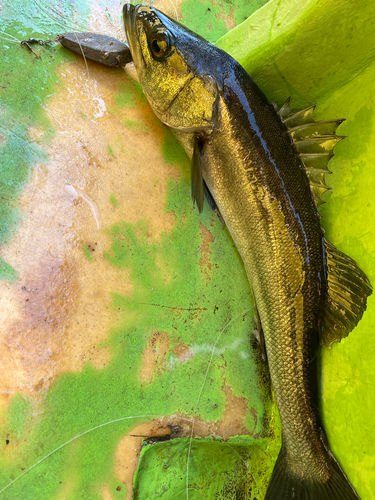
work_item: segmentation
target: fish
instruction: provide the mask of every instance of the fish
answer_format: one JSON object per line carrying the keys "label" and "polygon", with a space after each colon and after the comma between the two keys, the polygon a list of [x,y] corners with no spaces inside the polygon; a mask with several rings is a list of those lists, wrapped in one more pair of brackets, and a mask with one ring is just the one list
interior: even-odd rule
{"label": "fish", "polygon": [[191,160],[191,187],[193,201],[202,212],[205,196],[225,224],[241,256],[251,288],[271,379],[282,426],[282,444],[265,495],[265,500],[324,499],[355,500],[359,497],[330,448],[321,418],[318,357],[321,345],[328,347],[346,337],[362,318],[372,287],[367,277],[354,261],[325,238],[318,210],[327,187],[324,180],[334,147],[342,138],[335,133],[343,120],[314,121],[314,105],[293,114],[289,99],[279,110],[266,96],[241,66],[231,56],[152,6],[126,4],[123,9],[125,33],[141,86],[155,114],[178,138]]}

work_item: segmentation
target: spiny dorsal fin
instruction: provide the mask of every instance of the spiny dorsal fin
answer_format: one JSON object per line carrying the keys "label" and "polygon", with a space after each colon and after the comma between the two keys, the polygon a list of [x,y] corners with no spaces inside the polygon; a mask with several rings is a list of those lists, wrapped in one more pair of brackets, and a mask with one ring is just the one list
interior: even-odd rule
{"label": "spiny dorsal fin", "polygon": [[288,131],[293,140],[296,141],[306,138],[313,137],[321,137],[335,135],[337,127],[345,120],[341,119],[338,120],[326,120],[315,122],[302,124],[292,128],[288,128]]}
{"label": "spiny dorsal fin", "polygon": [[283,120],[294,113],[292,111],[291,109],[290,104],[291,97],[289,97],[283,104],[278,112],[280,116]]}
{"label": "spiny dorsal fin", "polygon": [[337,249],[329,241],[325,239],[325,245],[327,264],[327,292],[328,294],[322,328],[321,339],[321,344],[325,346],[330,347],[332,343],[346,337],[361,319],[364,312],[366,310],[367,298],[372,292],[371,284],[365,274],[357,265],[355,261]]}
{"label": "spiny dorsal fin", "polygon": [[310,138],[306,138],[302,140],[296,141],[295,144],[297,151],[302,154],[324,154],[331,153],[336,144],[346,137],[333,135],[331,136],[327,136]]}
{"label": "spiny dorsal fin", "polygon": [[284,124],[286,125],[288,129],[307,123],[310,123],[314,121],[313,116],[316,105],[316,104],[307,108],[293,114],[292,114],[283,120]]}
{"label": "spiny dorsal fin", "polygon": [[328,164],[330,160],[334,155],[334,154],[330,152],[328,153],[319,153],[317,154],[301,153],[300,156],[301,159],[307,170],[308,169],[313,170],[315,169],[331,173],[328,168]]}
{"label": "spiny dorsal fin", "polygon": [[337,143],[345,137],[336,135],[336,131],[338,127],[344,120],[342,119],[315,121],[313,117],[316,104],[295,113],[293,113],[290,107],[290,97],[279,110],[279,114],[289,133],[304,165],[306,169],[306,173],[310,181],[311,190],[313,194],[317,207],[324,203],[320,197],[329,189],[324,182],[325,173],[331,173],[328,168],[328,164],[333,155],[333,149]]}
{"label": "spiny dorsal fin", "polygon": [[325,183],[325,173],[330,173],[325,170],[315,169],[308,169],[310,170],[306,170],[306,172],[310,182],[311,183],[315,185],[319,185],[322,186],[327,187]]}
{"label": "spiny dorsal fin", "polygon": [[330,188],[324,184],[325,185],[321,185],[310,182],[310,186],[316,205],[318,209],[320,205],[321,205],[325,203],[321,198],[324,193],[329,190],[331,190],[331,188]]}

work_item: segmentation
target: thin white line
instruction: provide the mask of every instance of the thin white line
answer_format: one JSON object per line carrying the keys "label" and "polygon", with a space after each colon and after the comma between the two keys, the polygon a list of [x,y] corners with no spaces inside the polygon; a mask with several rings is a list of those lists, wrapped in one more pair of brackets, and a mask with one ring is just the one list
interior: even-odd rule
{"label": "thin white line", "polygon": [[124,417],[117,419],[101,424],[83,432],[72,438],[58,447],[56,448],[33,465],[12,481],[0,491],[0,495],[12,485],[22,477],[28,473],[34,468],[46,459],[59,450],[72,442],[82,436],[100,428],[117,422],[127,420],[139,418],[163,418],[159,415],[141,415],[137,416]]}
{"label": "thin white line", "polygon": [[[212,348],[211,355],[205,375],[204,379],[198,398],[197,402],[193,411],[196,412],[198,408],[203,390],[208,376],[209,370],[211,366],[214,353],[217,344],[221,336],[231,323],[239,317],[242,316],[250,311],[250,309],[239,314],[228,322],[226,326],[222,330],[218,336]],[[192,420],[192,425],[189,444],[187,457],[186,474],[186,500],[189,500],[188,484],[189,478],[189,465],[191,450],[193,435],[195,427],[195,421],[194,416]]]}

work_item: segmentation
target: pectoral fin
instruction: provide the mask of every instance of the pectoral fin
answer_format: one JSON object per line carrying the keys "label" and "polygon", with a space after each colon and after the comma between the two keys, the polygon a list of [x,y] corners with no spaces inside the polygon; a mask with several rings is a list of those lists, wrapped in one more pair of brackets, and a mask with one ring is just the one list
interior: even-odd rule
{"label": "pectoral fin", "polygon": [[203,142],[200,138],[196,136],[194,143],[194,148],[191,163],[191,190],[192,194],[193,204],[197,203],[198,210],[201,213],[203,209],[204,195],[204,184],[202,172],[201,159],[201,155],[203,147]]}
{"label": "pectoral fin", "polygon": [[336,341],[340,341],[350,333],[360,320],[366,308],[367,298],[372,292],[371,284],[366,276],[357,265],[355,261],[334,247],[329,241],[325,239],[325,246],[327,262],[327,274],[328,294],[324,319],[322,327],[321,342],[322,345],[329,347]]}
{"label": "pectoral fin", "polygon": [[225,222],[223,218],[209,189],[205,181],[203,181],[204,183],[204,193],[207,201],[212,209],[216,214],[218,218],[222,225],[225,225]]}
{"label": "pectoral fin", "polygon": [[257,309],[255,307],[255,317],[256,325],[257,331],[256,329],[257,336],[256,336],[259,343],[260,348],[263,360],[267,363],[267,354],[266,349],[265,338],[260,319],[259,313]]}

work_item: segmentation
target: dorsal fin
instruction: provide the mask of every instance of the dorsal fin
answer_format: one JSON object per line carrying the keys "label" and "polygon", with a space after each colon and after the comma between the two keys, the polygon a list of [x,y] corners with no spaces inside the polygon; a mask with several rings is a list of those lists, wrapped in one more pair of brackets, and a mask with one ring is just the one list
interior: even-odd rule
{"label": "dorsal fin", "polygon": [[293,114],[292,109],[291,111],[290,103],[291,97],[289,97],[283,104],[278,112],[280,116],[282,119],[283,120]]}
{"label": "dorsal fin", "polygon": [[335,135],[337,127],[345,120],[340,119],[338,120],[326,120],[298,125],[292,128],[288,128],[288,131],[293,140],[296,141],[306,138],[319,137],[330,136]]}
{"label": "dorsal fin", "polygon": [[297,151],[302,154],[324,154],[331,153],[336,144],[342,140],[345,136],[338,136],[334,135],[332,136],[316,137],[310,138],[306,138],[302,140],[296,141],[295,144]]}
{"label": "dorsal fin", "polygon": [[313,116],[316,105],[313,105],[293,114],[283,120],[288,129],[300,125],[313,122]]}
{"label": "dorsal fin", "polygon": [[333,149],[337,143],[345,137],[336,135],[336,131],[338,127],[345,119],[325,120],[316,122],[313,117],[316,104],[295,113],[291,112],[290,97],[282,106],[278,112],[290,135],[299,154],[309,179],[312,193],[317,207],[324,203],[320,197],[329,189],[326,185],[324,179],[326,173],[331,173],[328,168],[328,164],[333,155]]}
{"label": "dorsal fin", "polygon": [[[327,296],[326,305],[321,327],[321,344],[330,348],[333,342],[338,341],[347,336],[360,320],[366,308],[367,298],[372,292],[371,284],[365,274],[359,269],[354,260],[338,250],[330,242],[324,238],[324,243],[327,265]],[[310,182],[310,186],[317,208],[323,203],[321,196],[329,189],[325,183],[325,174],[329,173],[328,164],[333,155],[333,147],[345,137],[336,135],[337,128],[345,120],[339,119],[314,122],[313,116],[315,105],[307,108],[296,113],[292,113],[289,98],[279,111],[280,117],[287,128],[301,159]]]}
{"label": "dorsal fin", "polygon": [[334,341],[339,341],[347,336],[360,320],[366,308],[367,298],[372,292],[372,288],[368,279],[364,273],[360,270],[355,261],[340,251],[326,239],[324,239],[327,263],[327,297],[325,313],[322,326],[321,341],[322,345],[330,347]]}

